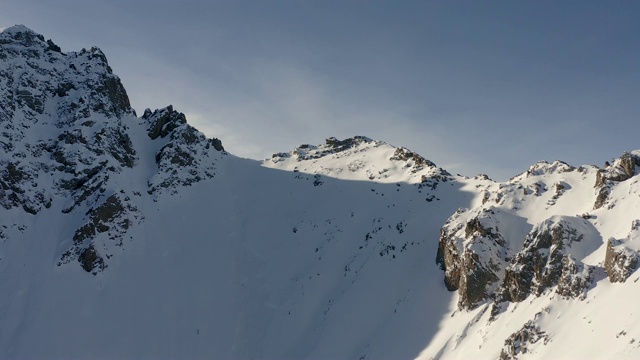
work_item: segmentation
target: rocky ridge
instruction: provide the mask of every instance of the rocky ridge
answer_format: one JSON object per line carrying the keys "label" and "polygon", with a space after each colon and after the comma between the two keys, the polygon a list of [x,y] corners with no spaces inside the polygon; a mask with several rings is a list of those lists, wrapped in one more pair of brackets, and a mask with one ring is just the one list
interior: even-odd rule
{"label": "rocky ridge", "polygon": [[[319,263],[332,255],[327,249],[337,243],[354,253],[340,270],[340,277],[360,286],[358,273],[377,260],[385,264],[397,262],[414,248],[431,243],[443,275],[443,287],[456,292],[457,308],[450,317],[474,315],[474,324],[485,318],[487,328],[509,316],[519,304],[533,303],[546,298],[558,301],[589,302],[590,291],[603,282],[619,287],[635,282],[640,252],[637,213],[639,150],[626,153],[601,169],[594,166],[574,167],[561,161],[541,162],[502,184],[480,175],[472,179],[453,175],[413,151],[360,136],[339,140],[331,137],[319,146],[304,144],[290,152],[278,153],[263,163],[263,167],[291,171],[297,179],[309,179],[309,190],[327,195],[339,179],[366,182],[366,193],[398,218],[384,219],[382,215],[362,220],[356,212],[338,208],[321,220],[300,217],[318,206],[290,210],[278,223],[290,221],[286,236],[281,230],[277,237],[297,236],[300,240],[317,230],[323,239],[312,253]],[[66,53],[49,40],[21,25],[0,32],[0,203],[4,216],[0,217],[0,246],[17,242],[41,216],[55,212],[61,222],[65,222],[63,240],[56,248],[55,265],[67,272],[73,267],[96,276],[118,262],[112,259],[133,241],[132,229],[141,228],[149,214],[142,211],[149,202],[163,204],[181,196],[189,186],[208,181],[214,186],[227,155],[219,139],[210,139],[188,124],[185,115],[168,106],[136,117],[123,86],[98,48]],[[504,343],[500,358],[516,358],[527,356],[554,339],[543,319],[551,310],[544,308],[499,340]],[[441,227],[439,240],[411,232],[420,221],[406,219],[421,216],[421,222],[429,222],[434,212],[417,215],[399,209],[416,199],[432,210],[449,207],[460,188],[469,195],[454,200],[468,207],[458,209]],[[342,215],[350,222],[366,222],[366,231],[358,234],[356,247],[340,236],[347,228],[338,226]],[[348,288],[341,283],[340,296],[328,299],[320,325],[324,323]],[[279,251],[302,246],[302,241],[279,247]],[[453,344],[463,343],[471,322]],[[402,294],[394,314],[411,296]],[[296,188],[300,193],[289,192],[287,196],[305,198],[302,188]],[[358,204],[365,196],[358,193],[348,205]],[[249,256],[259,263],[260,258],[252,247]],[[612,223],[625,221],[624,229]],[[239,279],[252,282],[252,275]],[[0,262],[5,255],[0,247]],[[228,237],[239,236],[231,230]]]}
{"label": "rocky ridge", "polygon": [[630,153],[624,153],[620,158],[614,159],[612,163],[607,162],[604,168],[598,170],[596,177],[596,182],[594,186],[597,192],[597,196],[594,205],[594,210],[602,207],[607,204],[610,208],[616,205],[613,203],[609,202],[609,197],[612,190],[618,183],[625,181],[629,179],[637,174],[636,168],[640,165],[640,151],[634,151]]}
{"label": "rocky ridge", "polygon": [[312,173],[327,175],[342,179],[374,181],[383,183],[398,182],[420,183],[425,186],[435,189],[440,182],[446,182],[452,179],[452,175],[431,161],[403,147],[396,147],[381,141],[373,140],[364,136],[356,136],[342,140],[333,137],[326,139],[325,144],[319,145],[302,144],[290,152],[282,152],[274,154],[271,159],[265,161],[266,166],[297,172]]}
{"label": "rocky ridge", "polygon": [[[149,110],[138,120],[120,80],[112,71],[103,52],[96,47],[78,52],[64,52],[51,41],[23,26],[15,26],[0,32],[0,89],[0,146],[4,154],[0,159],[0,204],[5,210],[20,209],[33,215],[57,205],[64,214],[84,213],[83,224],[73,234],[70,248],[62,253],[58,266],[77,260],[86,271],[95,273],[106,268],[105,258],[112,256],[112,246],[122,246],[124,235],[129,227],[142,221],[145,217],[137,211],[136,200],[141,194],[121,185],[114,179],[137,168],[149,159],[140,159],[137,149],[145,144],[132,140],[134,129],[141,125],[147,128],[149,140],[164,143],[154,158],[157,169],[148,182],[148,193],[153,194],[161,191],[176,192],[176,188],[211,178],[215,175],[215,163],[219,157],[210,154],[224,152],[220,139],[209,139],[186,123],[185,116],[169,107],[153,112]],[[15,228],[15,224],[1,224],[6,228]]]}
{"label": "rocky ridge", "polygon": [[[572,216],[557,215],[554,206],[563,195],[590,177],[595,177],[595,206],[598,210],[603,191],[609,193],[616,182],[628,180],[635,175],[636,156],[634,152],[625,154],[604,169],[593,167],[574,167],[558,160],[552,163],[541,162],[532,166],[529,170],[505,183],[476,186],[484,193],[482,203],[477,208],[460,210],[450,217],[442,229],[436,261],[445,272],[444,280],[448,289],[460,291],[459,306],[464,309],[472,309],[487,301],[507,301],[520,302],[531,295],[540,296],[553,288],[562,296],[583,298],[592,281],[595,267],[607,268],[611,281],[623,281],[637,265],[637,251],[624,244],[631,244],[636,235],[633,231],[625,240],[609,239],[607,247],[607,256],[596,266],[583,264],[581,260],[595,251],[602,243],[602,237],[594,225],[597,217],[586,212]],[[541,221],[526,215],[539,204],[544,204],[544,213],[551,215]],[[523,233],[523,229],[532,229],[527,233]],[[535,226],[528,225],[534,220]],[[513,217],[505,221],[506,216]]]}
{"label": "rocky ridge", "polygon": [[155,156],[155,161],[158,167],[158,172],[148,181],[149,195],[167,188],[170,194],[176,194],[180,186],[188,186],[199,181],[214,178],[216,169],[216,163],[219,159],[218,153],[225,154],[221,141],[216,138],[208,139],[204,134],[187,124],[185,115],[174,110],[172,106],[152,112],[148,108],[142,117],[149,125],[148,130],[149,139],[165,142]]}

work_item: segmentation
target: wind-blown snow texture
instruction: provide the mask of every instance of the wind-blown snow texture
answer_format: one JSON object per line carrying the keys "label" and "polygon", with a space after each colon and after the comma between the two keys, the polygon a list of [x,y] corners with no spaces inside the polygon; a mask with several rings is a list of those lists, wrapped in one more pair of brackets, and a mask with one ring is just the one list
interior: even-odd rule
{"label": "wind-blown snow texture", "polygon": [[227,153],[218,139],[209,139],[188,124],[185,116],[170,106],[135,117],[124,88],[98,48],[65,54],[51,41],[21,25],[0,32],[0,352],[2,359],[167,358],[327,359],[480,358],[640,358],[640,312],[637,307],[640,216],[638,174],[640,151],[628,152],[601,169],[594,166],[573,167],[562,162],[541,162],[503,184],[482,175],[470,178],[452,174],[412,151],[360,136],[342,140],[330,138],[320,146],[305,144],[261,162],[239,158]]}

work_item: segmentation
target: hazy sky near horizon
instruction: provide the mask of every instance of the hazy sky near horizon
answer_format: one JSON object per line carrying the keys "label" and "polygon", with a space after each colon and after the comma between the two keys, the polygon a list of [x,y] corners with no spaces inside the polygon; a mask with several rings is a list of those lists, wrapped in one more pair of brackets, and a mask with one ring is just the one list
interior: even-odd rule
{"label": "hazy sky near horizon", "polygon": [[171,104],[202,132],[220,138],[228,151],[237,155],[260,159],[303,143],[319,144],[332,135],[340,138],[362,135],[412,149],[452,172],[472,176],[481,171],[500,181],[521,172],[539,160],[563,160],[575,165],[600,164],[629,150],[640,149],[640,20],[640,3],[595,1],[198,1],[0,0],[0,27],[23,24],[59,44],[64,52],[97,46],[104,51],[115,73],[120,76],[139,116],[145,108],[159,108]]}

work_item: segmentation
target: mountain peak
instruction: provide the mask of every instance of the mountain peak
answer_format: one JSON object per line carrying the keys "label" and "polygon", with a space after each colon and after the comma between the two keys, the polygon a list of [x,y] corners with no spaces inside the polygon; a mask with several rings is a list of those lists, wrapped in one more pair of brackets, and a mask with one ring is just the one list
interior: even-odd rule
{"label": "mountain peak", "polygon": [[355,136],[342,140],[332,137],[326,139],[324,144],[318,145],[303,144],[295,148],[290,152],[282,152],[274,154],[271,159],[265,160],[264,166],[305,173],[322,174],[342,179],[359,180],[370,180],[384,182],[404,182],[417,183],[434,176],[449,176],[450,174],[444,170],[436,167],[435,163],[403,147],[396,147],[387,143],[364,136]]}
{"label": "mountain peak", "polygon": [[0,33],[8,34],[27,33],[38,35],[37,33],[24,25],[18,24],[0,30]]}
{"label": "mountain peak", "polygon": [[[39,47],[46,48],[48,44],[45,40],[44,36],[35,32],[23,25],[16,25],[3,29],[5,30],[0,31],[0,45],[6,47],[9,45],[27,47],[31,47],[35,46]],[[50,39],[48,43],[51,43]]]}
{"label": "mountain peak", "polygon": [[[89,354],[106,358],[416,358],[603,358],[640,358],[640,313],[635,310],[640,296],[640,222],[637,203],[640,192],[640,150],[626,153],[602,167],[573,167],[560,161],[538,162],[508,182],[496,182],[481,174],[473,178],[453,176],[416,152],[363,136],[327,139],[316,145],[304,144],[260,162],[227,155],[219,139],[209,138],[187,123],[187,117],[170,105],[136,118],[120,80],[110,70],[104,53],[96,47],[63,54],[52,42],[20,24],[0,32],[0,287],[0,358],[82,358]],[[50,336],[50,329],[64,336]]]}

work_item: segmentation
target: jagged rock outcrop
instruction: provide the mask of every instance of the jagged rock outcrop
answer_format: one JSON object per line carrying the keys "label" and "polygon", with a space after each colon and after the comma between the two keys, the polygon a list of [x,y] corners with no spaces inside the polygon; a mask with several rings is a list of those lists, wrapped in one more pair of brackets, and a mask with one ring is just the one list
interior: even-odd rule
{"label": "jagged rock outcrop", "polygon": [[[582,167],[576,168],[562,161],[557,160],[550,163],[546,161],[540,161],[521,174],[513,177],[506,182],[498,184],[498,191],[487,192],[484,199],[484,203],[491,203],[512,208],[518,208],[523,202],[534,201],[538,198],[545,196],[549,190],[553,190],[553,195],[546,202],[545,206],[554,206],[557,202],[567,191],[571,190],[572,186],[564,179],[571,176],[574,172],[583,173],[587,172],[588,168]],[[550,181],[551,178],[558,180]]]}
{"label": "jagged rock outcrop", "polygon": [[553,186],[554,191],[554,195],[552,197],[546,204],[551,206],[555,205],[559,198],[567,191],[571,189],[571,185],[563,181],[559,181],[561,182],[556,182]]}
{"label": "jagged rock outcrop", "polygon": [[[0,100],[0,118],[9,119],[17,113],[24,114],[24,119],[31,123],[38,123],[40,115],[50,115],[52,123],[59,127],[89,117],[93,113],[98,113],[108,117],[121,117],[135,114],[131,108],[127,94],[118,77],[113,74],[104,53],[96,47],[78,52],[63,53],[51,40],[45,41],[43,36],[23,26],[15,26],[0,32],[0,59],[3,63],[0,79],[1,85],[11,88],[13,92],[5,92]],[[53,103],[57,105],[53,111],[48,110],[47,103]]]}
{"label": "jagged rock outcrop", "polygon": [[554,161],[550,163],[544,160],[538,162],[530,167],[525,173],[525,177],[539,176],[549,174],[569,172],[576,170],[576,168],[570,165],[565,162],[558,160]]}
{"label": "jagged rock outcrop", "polygon": [[625,282],[628,277],[637,269],[638,263],[638,253],[624,246],[624,242],[613,238],[608,240],[605,258],[605,270],[611,282]]}
{"label": "jagged rock outcrop", "polygon": [[542,340],[542,345],[547,344],[550,339],[549,335],[544,331],[542,331],[533,321],[529,321],[524,324],[522,328],[508,337],[505,341],[504,346],[500,354],[499,360],[511,360],[518,359],[519,355],[530,353],[533,346]]}
{"label": "jagged rock outcrop", "polygon": [[504,277],[504,270],[507,264],[507,260],[524,237],[519,230],[528,228],[524,220],[496,208],[481,208],[472,211],[460,210],[449,219],[441,231],[436,261],[445,272],[445,284],[450,291],[458,290],[459,296],[459,307],[472,310],[486,300],[494,298],[495,290]]}
{"label": "jagged rock outcrop", "polygon": [[581,295],[591,282],[592,267],[581,263],[574,258],[572,251],[583,257],[585,252],[595,250],[594,241],[586,237],[597,236],[597,231],[587,220],[577,217],[556,216],[544,221],[533,229],[524,240],[523,249],[514,256],[512,261],[506,269],[503,286],[503,300],[518,302],[524,300],[531,294],[538,296],[547,290],[557,285],[557,291],[560,295],[573,297]]}
{"label": "jagged rock outcrop", "polygon": [[148,108],[142,117],[148,124],[148,134],[151,139],[161,138],[165,143],[156,154],[155,159],[159,171],[148,182],[149,188],[148,192],[151,194],[165,190],[175,194],[180,186],[188,186],[203,180],[213,178],[216,172],[216,163],[225,152],[220,139],[208,139],[204,134],[187,124],[185,115],[174,110],[172,106],[151,112]]}
{"label": "jagged rock outcrop", "polygon": [[407,149],[403,147],[398,147],[393,155],[389,160],[403,161],[408,163],[406,164],[412,168],[412,172],[416,172],[421,170],[427,167],[436,167],[435,163],[428,160],[418,154]]}
{"label": "jagged rock outcrop", "polygon": [[324,145],[316,146],[308,144],[303,144],[295,148],[292,153],[277,153],[272,156],[272,161],[276,162],[280,161],[280,158],[286,158],[291,157],[291,155],[295,156],[296,160],[300,161],[318,159],[329,155],[342,153],[352,149],[356,149],[363,144],[372,144],[374,147],[384,142],[375,141],[365,136],[353,136],[355,137],[339,140],[334,137],[327,138]]}
{"label": "jagged rock outcrop", "polygon": [[562,267],[560,271],[560,277],[557,284],[556,293],[566,298],[578,298],[582,300],[585,299],[587,290],[591,287],[594,279],[593,275],[595,268],[594,266],[588,265],[574,259],[571,255],[563,256],[562,263]]}
{"label": "jagged rock outcrop", "polygon": [[51,195],[45,189],[37,189],[37,177],[29,164],[24,164],[19,161],[14,162],[8,161],[6,162],[0,162],[0,166],[4,167],[0,171],[0,205],[6,209],[17,208],[21,208],[28,213],[32,214],[36,214],[43,208],[50,208],[52,201]]}
{"label": "jagged rock outcrop", "polygon": [[[6,210],[19,209],[33,215],[54,207],[71,217],[81,217],[78,228],[70,234],[71,244],[61,255],[59,266],[77,260],[83,269],[94,274],[106,268],[114,246],[122,247],[126,231],[144,218],[138,211],[136,203],[142,192],[123,189],[116,179],[126,172],[134,173],[141,160],[136,148],[152,141],[161,143],[155,158],[143,160],[157,163],[157,173],[147,175],[149,192],[154,193],[161,189],[175,194],[182,187],[215,175],[215,165],[224,151],[220,139],[209,139],[188,124],[184,115],[170,107],[153,112],[147,110],[141,120],[137,119],[121,81],[112,71],[103,52],[96,47],[78,52],[64,52],[51,41],[23,26],[15,26],[0,32],[0,163],[0,206]],[[134,144],[132,128],[146,126],[150,140],[139,138]],[[13,224],[5,224],[0,217],[0,224],[5,228]],[[26,225],[19,225],[23,231]]]}
{"label": "jagged rock outcrop", "polygon": [[619,240],[612,238],[608,240],[607,244],[604,267],[608,277],[611,282],[625,282],[628,278],[638,267],[638,262],[640,258],[640,220],[635,220],[632,224],[632,228],[627,238],[623,240]]}
{"label": "jagged rock outcrop", "polygon": [[358,145],[363,142],[368,143],[374,141],[368,137],[362,136],[354,136],[354,137],[341,140],[336,139],[338,138],[332,137],[326,139],[326,144],[328,148],[333,149],[333,152],[340,152],[354,147]]}
{"label": "jagged rock outcrop", "polygon": [[[132,203],[131,198],[122,191],[108,197],[98,206],[89,210],[87,214],[87,222],[76,230],[73,236],[73,246],[62,255],[58,265],[66,264],[77,258],[84,270],[96,274],[107,267],[105,257],[110,257],[109,248],[114,246],[122,247],[124,243],[123,238],[129,227],[142,221],[143,216]],[[101,241],[97,242],[99,236]]]}
{"label": "jagged rock outcrop", "polygon": [[583,298],[593,280],[594,267],[581,262],[584,257],[597,249],[601,241],[598,231],[589,221],[580,217],[554,216],[531,228],[523,219],[497,208],[480,208],[473,210],[460,210],[450,218],[442,229],[436,261],[445,272],[444,277],[445,284],[450,291],[458,290],[459,296],[458,306],[463,309],[472,309],[487,300],[496,301],[491,314],[493,319],[503,309],[499,304],[505,301],[519,302],[531,295],[538,296],[552,289],[563,297]]}
{"label": "jagged rock outcrop", "polygon": [[640,152],[635,151],[630,153],[625,153],[619,158],[614,160],[613,163],[598,171],[596,175],[596,182],[594,186],[597,194],[596,200],[594,204],[594,210],[603,207],[608,201],[611,191],[616,184],[617,183],[628,180],[636,174],[636,169],[640,164]]}
{"label": "jagged rock outcrop", "polygon": [[148,131],[148,135],[151,139],[155,139],[159,137],[163,138],[170,134],[171,132],[179,126],[187,123],[186,117],[183,113],[179,113],[173,109],[173,105],[170,105],[164,109],[160,109],[153,112],[149,109],[146,109],[142,117],[149,122]]}
{"label": "jagged rock outcrop", "polygon": [[[33,215],[50,206],[57,196],[73,199],[65,208],[68,212],[84,202],[90,205],[110,174],[134,165],[137,156],[122,119],[135,117],[125,90],[118,77],[113,74],[103,53],[97,48],[76,52],[64,53],[51,41],[23,26],[13,26],[0,33],[0,97],[0,146],[5,154],[0,161],[0,205],[6,209],[18,207]],[[45,180],[43,174],[49,174]]]}

